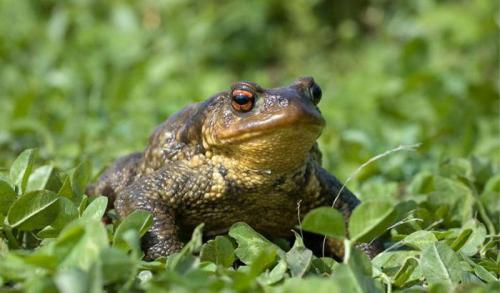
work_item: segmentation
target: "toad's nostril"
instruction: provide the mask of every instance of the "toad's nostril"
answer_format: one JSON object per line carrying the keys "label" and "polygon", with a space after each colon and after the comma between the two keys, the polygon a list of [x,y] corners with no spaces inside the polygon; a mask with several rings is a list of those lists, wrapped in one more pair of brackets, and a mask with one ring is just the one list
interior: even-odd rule
{"label": "toad's nostril", "polygon": [[317,105],[320,101],[322,96],[322,91],[320,87],[314,82],[313,82],[309,88],[309,93],[315,105],[316,103]]}

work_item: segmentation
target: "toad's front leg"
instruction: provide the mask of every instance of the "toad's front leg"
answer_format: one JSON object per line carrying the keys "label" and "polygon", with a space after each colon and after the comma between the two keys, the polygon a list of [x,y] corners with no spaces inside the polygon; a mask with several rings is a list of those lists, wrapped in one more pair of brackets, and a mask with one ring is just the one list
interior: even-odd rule
{"label": "toad's front leg", "polygon": [[[328,173],[326,170],[319,166],[315,170],[315,175],[319,182],[322,195],[323,198],[327,198],[335,208],[341,211],[344,216],[346,226],[354,208],[360,204],[359,200],[347,187],[343,187],[343,184],[334,176]],[[344,247],[342,242],[337,239],[331,238],[327,238],[326,245],[330,253],[339,258],[343,258],[344,254]],[[381,245],[377,240],[370,243],[361,243],[355,246],[367,254],[371,258],[375,257],[381,250]]]}
{"label": "toad's front leg", "polygon": [[116,210],[122,219],[135,210],[144,210],[150,212],[153,217],[153,224],[151,229],[147,232],[142,241],[142,245],[145,252],[145,258],[149,260],[179,251],[182,245],[178,235],[178,228],[176,224],[176,210],[182,205],[184,206],[190,203],[195,204],[204,197],[205,194],[210,192],[212,177],[212,168],[205,166],[200,170],[198,169],[194,170],[181,163],[173,162],[172,163],[150,174],[140,178],[120,192],[115,203]]}

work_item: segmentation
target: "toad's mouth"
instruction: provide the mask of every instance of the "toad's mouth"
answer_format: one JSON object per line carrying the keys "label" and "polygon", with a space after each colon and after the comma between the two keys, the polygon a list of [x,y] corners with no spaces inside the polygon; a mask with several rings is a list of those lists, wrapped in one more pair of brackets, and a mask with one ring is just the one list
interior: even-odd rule
{"label": "toad's mouth", "polygon": [[315,139],[320,135],[321,131],[325,124],[325,120],[317,109],[299,104],[292,105],[280,113],[262,113],[258,115],[246,118],[234,123],[231,127],[219,130],[216,135],[216,139],[222,142],[228,143],[233,142],[241,142],[272,134],[279,134],[285,132],[292,134],[298,139],[305,137],[309,138],[312,137]]}

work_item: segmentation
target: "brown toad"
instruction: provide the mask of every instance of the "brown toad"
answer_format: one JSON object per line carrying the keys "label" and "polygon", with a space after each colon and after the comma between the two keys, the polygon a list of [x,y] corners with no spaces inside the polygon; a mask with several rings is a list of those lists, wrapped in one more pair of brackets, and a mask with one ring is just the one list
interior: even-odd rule
{"label": "brown toad", "polygon": [[[325,124],[324,120],[317,106],[323,93],[311,77],[303,77],[286,87],[266,89],[252,82],[236,82],[230,90],[219,93],[203,102],[191,105],[173,115],[160,125],[152,135],[144,152],[131,154],[116,161],[87,192],[92,195],[101,194],[109,197],[120,217],[124,217],[133,211],[139,209],[151,212],[153,216],[153,226],[143,239],[143,245],[148,259],[173,253],[181,248],[183,235],[192,231],[196,225],[205,222],[204,233],[210,235],[225,233],[233,223],[244,221],[266,236],[287,237],[298,223],[298,202],[302,216],[315,207],[331,205],[343,184],[321,167],[321,155],[316,142]],[[343,189],[335,206],[342,211],[347,220],[353,208],[359,204],[359,200],[347,189]],[[330,248],[337,256],[343,254],[332,244]]]}

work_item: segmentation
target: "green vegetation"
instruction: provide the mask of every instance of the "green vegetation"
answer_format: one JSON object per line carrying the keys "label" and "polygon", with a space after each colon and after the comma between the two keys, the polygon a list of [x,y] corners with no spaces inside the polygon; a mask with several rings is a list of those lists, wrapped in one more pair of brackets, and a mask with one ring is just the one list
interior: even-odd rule
{"label": "green vegetation", "polygon": [[[388,1],[384,0],[354,1],[348,5],[338,1],[193,1],[28,1],[0,0],[0,167],[0,287],[0,291],[63,292],[160,290],[205,291],[349,292],[376,291],[487,292],[499,290],[500,173],[499,22],[497,1]],[[392,153],[364,167],[347,185],[364,201],[355,211],[347,228],[349,239],[344,239],[339,214],[329,207],[317,210],[304,217],[302,229],[343,239],[349,253],[342,263],[312,253],[302,242],[299,229],[291,246],[278,239],[268,240],[243,223],[234,224],[229,233],[203,243],[200,226],[180,253],[151,262],[143,262],[139,239],[151,224],[150,215],[139,211],[120,221],[106,224],[101,221],[107,204],[106,198],[89,198],[83,194],[86,186],[102,169],[119,156],[145,147],[149,132],[169,115],[193,101],[199,101],[241,79],[254,80],[267,87],[284,85],[301,75],[313,75],[322,87],[324,96],[320,106],[328,124],[320,140],[326,167],[344,181],[369,159],[401,144],[422,143],[415,151]],[[357,242],[369,241],[381,235],[386,250],[371,261],[355,248]]]}

